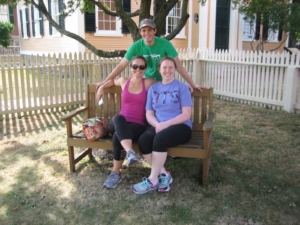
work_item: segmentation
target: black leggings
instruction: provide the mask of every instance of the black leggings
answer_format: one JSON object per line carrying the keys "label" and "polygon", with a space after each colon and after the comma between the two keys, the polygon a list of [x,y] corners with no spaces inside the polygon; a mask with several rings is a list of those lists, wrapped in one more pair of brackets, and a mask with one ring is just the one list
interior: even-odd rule
{"label": "black leggings", "polygon": [[157,133],[155,132],[155,128],[153,127],[148,128],[140,137],[138,141],[139,146],[141,153],[145,155],[148,154],[152,153],[152,151],[159,152],[167,152],[167,148],[169,147],[173,147],[178,145],[187,143],[190,139],[191,137],[192,131],[188,125],[184,124],[176,124],[178,125],[173,125],[165,129],[164,129]]}
{"label": "black leggings", "polygon": [[114,150],[114,159],[118,161],[123,160],[125,159],[126,153],[122,146],[120,142],[125,139],[131,139],[132,141],[133,142],[138,140],[141,135],[145,130],[145,126],[143,125],[131,122],[127,122],[124,116],[120,115],[115,115],[110,122],[110,126],[109,128],[112,135],[112,138]]}

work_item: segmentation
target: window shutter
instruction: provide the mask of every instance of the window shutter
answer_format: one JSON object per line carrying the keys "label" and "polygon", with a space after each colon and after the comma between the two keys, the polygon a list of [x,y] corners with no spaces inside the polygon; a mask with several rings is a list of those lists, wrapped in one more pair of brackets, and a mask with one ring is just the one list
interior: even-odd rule
{"label": "window shutter", "polygon": [[32,34],[34,38],[35,36],[35,24],[34,11],[34,7],[32,4],[31,8],[31,12],[32,22]]}
{"label": "window shutter", "polygon": [[256,18],[255,31],[255,40],[259,40],[260,36],[260,24],[261,26],[260,21],[261,21],[260,14],[257,14]]}
{"label": "window shutter", "polygon": [[20,20],[21,25],[20,23],[21,27],[21,31],[22,37],[24,37],[23,24],[22,11],[23,10],[19,10]]}
{"label": "window shutter", "polygon": [[[52,17],[52,15],[51,12],[52,14],[51,9],[51,0],[48,0],[48,11],[51,17]],[[52,35],[52,26],[49,22],[49,34]]]}
{"label": "window shutter", "polygon": [[43,27],[44,23],[43,24],[44,20],[43,22],[43,16],[41,12],[39,10],[39,17],[41,18],[40,23],[40,35],[43,36],[44,34],[44,25]]}
{"label": "window shutter", "polygon": [[264,40],[268,40],[268,34],[269,28],[267,24],[266,24],[264,25],[263,26],[263,31],[262,36],[263,34],[262,39]]}
{"label": "window shutter", "polygon": [[[131,0],[123,0],[123,8],[126,13],[131,13]],[[125,25],[125,22],[124,24],[122,20],[122,33],[125,34],[129,34],[130,32],[129,28]]]}
{"label": "window shutter", "polygon": [[86,12],[84,16],[85,16],[85,31],[88,32],[95,32],[96,30],[95,15],[95,13],[88,13]]}
{"label": "window shutter", "polygon": [[9,5],[8,7],[9,9],[9,22],[13,24],[14,24],[14,11],[13,7]]}
{"label": "window shutter", "polygon": [[277,36],[278,41],[281,41],[282,39],[282,28],[281,30],[282,26],[281,24],[280,24],[278,32],[278,38]]}
{"label": "window shutter", "polygon": [[27,37],[30,37],[30,30],[29,15],[29,10],[27,7],[25,10],[26,21],[27,31]]}
{"label": "window shutter", "polygon": [[[63,0],[58,0],[58,3],[59,13],[62,13],[64,9]],[[65,29],[65,21],[63,17],[59,16],[59,24],[61,28]]]}

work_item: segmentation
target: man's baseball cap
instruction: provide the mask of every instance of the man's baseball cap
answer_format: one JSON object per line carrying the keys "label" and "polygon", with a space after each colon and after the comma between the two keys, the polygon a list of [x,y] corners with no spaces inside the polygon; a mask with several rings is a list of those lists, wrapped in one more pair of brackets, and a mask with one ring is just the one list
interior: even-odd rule
{"label": "man's baseball cap", "polygon": [[144,19],[140,22],[140,29],[144,27],[148,27],[146,26],[151,27],[154,29],[156,28],[156,26],[153,20],[148,18]]}

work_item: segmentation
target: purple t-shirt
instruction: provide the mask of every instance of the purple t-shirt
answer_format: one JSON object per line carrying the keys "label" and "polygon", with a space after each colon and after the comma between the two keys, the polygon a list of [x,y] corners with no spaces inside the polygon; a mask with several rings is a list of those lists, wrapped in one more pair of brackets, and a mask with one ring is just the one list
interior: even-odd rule
{"label": "purple t-shirt", "polygon": [[120,114],[124,116],[125,117],[127,122],[132,122],[140,124],[146,126],[145,108],[147,92],[144,79],[142,81],[142,90],[140,93],[136,94],[130,93],[128,90],[128,88],[131,78],[129,78],[122,92],[122,102]]}
{"label": "purple t-shirt", "polygon": [[[158,122],[163,122],[174,118],[182,113],[182,107],[192,106],[192,100],[191,93],[186,85],[180,81],[175,78],[171,83],[167,84],[163,84],[160,82],[153,84],[148,90],[147,97],[146,110],[154,110],[156,118],[157,118]],[[184,123],[189,126],[192,130],[192,124],[190,119]]]}

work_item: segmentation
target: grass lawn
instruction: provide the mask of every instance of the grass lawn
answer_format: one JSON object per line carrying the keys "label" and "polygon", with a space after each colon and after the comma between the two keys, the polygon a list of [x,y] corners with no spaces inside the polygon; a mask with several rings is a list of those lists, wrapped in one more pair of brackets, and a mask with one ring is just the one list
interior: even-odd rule
{"label": "grass lawn", "polygon": [[[159,193],[155,191],[142,195],[136,195],[130,189],[130,185],[141,181],[143,177],[149,175],[150,166],[144,162],[128,167],[123,165],[123,180],[116,189],[108,190],[101,187],[112,167],[111,154],[104,154],[99,150],[94,150],[95,160],[91,161],[87,158],[76,166],[78,170],[74,173],[69,173],[68,157],[66,147],[65,125],[58,119],[65,113],[56,112],[13,119],[2,120],[0,128],[0,225],[83,224],[152,224],[246,224],[295,225],[300,223],[300,116],[247,105],[237,104],[215,99],[215,111],[217,115],[213,136],[213,146],[212,163],[208,179],[208,186],[204,187],[200,184],[202,160],[193,159],[167,159],[166,168],[170,170],[174,180],[169,193]],[[77,127],[80,128],[83,119],[83,115],[77,117]]]}

